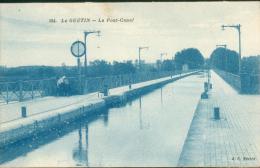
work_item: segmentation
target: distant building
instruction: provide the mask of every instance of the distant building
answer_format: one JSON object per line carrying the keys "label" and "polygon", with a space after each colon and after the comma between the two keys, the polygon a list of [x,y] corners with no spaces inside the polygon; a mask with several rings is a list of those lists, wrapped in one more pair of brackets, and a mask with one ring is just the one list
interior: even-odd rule
{"label": "distant building", "polygon": [[182,71],[188,71],[189,69],[189,68],[188,64],[184,64],[183,66],[182,64]]}

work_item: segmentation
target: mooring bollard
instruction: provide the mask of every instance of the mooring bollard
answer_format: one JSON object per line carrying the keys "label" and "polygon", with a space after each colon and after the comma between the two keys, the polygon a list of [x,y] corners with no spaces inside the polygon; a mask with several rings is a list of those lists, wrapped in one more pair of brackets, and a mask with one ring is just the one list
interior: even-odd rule
{"label": "mooring bollard", "polygon": [[220,114],[219,107],[214,107],[214,118],[215,120],[219,120],[220,118]]}
{"label": "mooring bollard", "polygon": [[210,89],[212,89],[212,83],[210,83]]}
{"label": "mooring bollard", "polygon": [[204,90],[205,92],[208,91],[208,82],[204,82]]}
{"label": "mooring bollard", "polygon": [[130,83],[129,85],[129,89],[131,89],[132,88]]}
{"label": "mooring bollard", "polygon": [[201,95],[201,99],[208,99],[208,95],[206,91],[204,91]]}
{"label": "mooring bollard", "polygon": [[108,96],[108,85],[104,85],[104,91],[103,89],[104,96]]}
{"label": "mooring bollard", "polygon": [[26,108],[27,107],[23,106],[21,108],[22,117],[25,118],[27,116],[26,112]]}

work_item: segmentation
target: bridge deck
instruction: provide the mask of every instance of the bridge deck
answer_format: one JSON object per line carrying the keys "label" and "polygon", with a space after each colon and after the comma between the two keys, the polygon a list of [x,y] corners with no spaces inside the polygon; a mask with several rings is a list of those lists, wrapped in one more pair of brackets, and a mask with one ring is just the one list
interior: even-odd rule
{"label": "bridge deck", "polygon": [[[221,78],[216,73],[212,72],[212,80],[213,88],[210,94],[210,98],[207,100],[201,100],[198,106],[188,133],[179,162],[179,166],[260,166],[260,125],[259,121],[260,115],[260,107],[258,104],[260,101],[260,95],[240,95]],[[220,107],[220,112],[221,120],[213,120],[213,107]]]}
{"label": "bridge deck", "polygon": [[[65,97],[49,97],[39,98],[32,100],[21,102],[13,102],[8,104],[0,105],[0,123],[4,123],[19,119],[21,119],[21,108],[22,106],[26,106],[28,111],[26,115],[31,116],[38,114],[48,112],[54,110],[63,108],[81,103],[87,100],[91,101],[99,99],[102,95],[97,92],[96,92],[85,95],[80,95]],[[148,85],[169,79],[171,78],[169,77],[164,77],[166,78],[162,78],[145,82],[134,84],[132,85],[132,89],[133,89]],[[121,86],[123,87],[114,88],[109,91],[110,95],[121,94],[126,91],[129,90],[129,86]]]}
{"label": "bridge deck", "polygon": [[[101,94],[97,92],[85,95],[65,97],[49,97],[41,98],[29,101],[21,102],[16,102],[4,105],[0,105],[0,132],[10,128],[15,127],[18,125],[29,123],[44,118],[48,118],[49,115],[56,114],[75,109],[87,104],[97,103],[103,101],[101,98]],[[132,89],[140,88],[171,79],[171,77],[165,77],[160,79],[152,80],[135,84],[132,85]],[[109,95],[120,95],[129,90],[129,86],[124,86],[116,88],[109,90]],[[27,118],[21,118],[21,107],[26,105],[27,109]],[[176,78],[182,75],[179,74],[172,77]],[[187,73],[183,73],[183,75],[189,74],[193,72],[189,72]]]}

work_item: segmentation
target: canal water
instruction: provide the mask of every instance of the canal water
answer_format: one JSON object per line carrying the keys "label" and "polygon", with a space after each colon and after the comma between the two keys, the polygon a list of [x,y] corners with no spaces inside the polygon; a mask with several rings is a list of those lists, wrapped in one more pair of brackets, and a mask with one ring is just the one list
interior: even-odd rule
{"label": "canal water", "polygon": [[144,95],[129,102],[124,106],[107,109],[105,109],[95,116],[84,118],[65,127],[58,128],[54,130],[17,143],[0,151],[0,165],[5,166],[76,166],[176,166],[191,122],[198,102],[203,89],[203,84],[205,80],[203,73],[187,77],[166,85],[148,94]]}

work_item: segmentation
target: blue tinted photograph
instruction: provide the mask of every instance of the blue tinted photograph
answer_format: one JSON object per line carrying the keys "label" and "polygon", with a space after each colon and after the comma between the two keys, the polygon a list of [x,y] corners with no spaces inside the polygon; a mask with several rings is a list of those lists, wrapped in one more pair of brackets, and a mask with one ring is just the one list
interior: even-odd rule
{"label": "blue tinted photograph", "polygon": [[135,2],[99,3],[95,2],[77,3],[0,3],[0,167],[260,167],[260,37],[260,1],[238,2],[217,1],[219,2]]}

